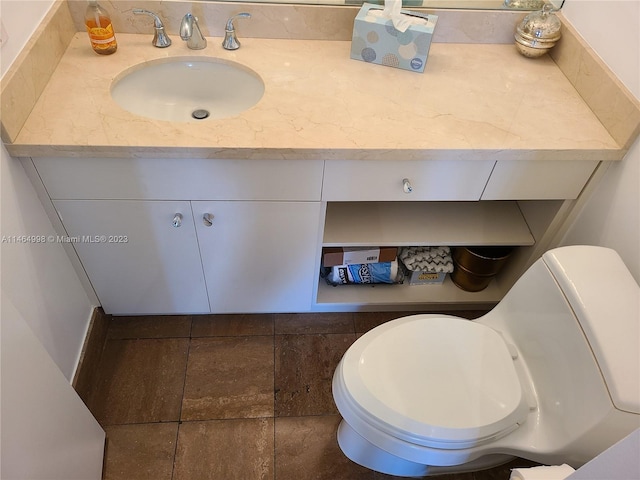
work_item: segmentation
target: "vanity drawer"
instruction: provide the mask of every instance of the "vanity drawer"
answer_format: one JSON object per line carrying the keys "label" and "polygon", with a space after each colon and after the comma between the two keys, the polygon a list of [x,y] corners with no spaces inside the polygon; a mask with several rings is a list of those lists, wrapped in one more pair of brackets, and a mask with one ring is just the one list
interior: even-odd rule
{"label": "vanity drawer", "polygon": [[267,160],[172,159],[72,158],[33,158],[34,164],[52,199],[137,199],[160,200],[270,200],[319,201],[322,187],[323,161]]}
{"label": "vanity drawer", "polygon": [[595,161],[498,161],[492,173],[481,200],[522,200],[545,199],[574,199],[578,196],[599,162]]}
{"label": "vanity drawer", "polygon": [[488,160],[471,161],[461,160],[386,161],[377,161],[356,160],[352,161],[326,161],[322,197],[324,201],[410,201],[455,200],[468,201],[479,200],[495,162]]}

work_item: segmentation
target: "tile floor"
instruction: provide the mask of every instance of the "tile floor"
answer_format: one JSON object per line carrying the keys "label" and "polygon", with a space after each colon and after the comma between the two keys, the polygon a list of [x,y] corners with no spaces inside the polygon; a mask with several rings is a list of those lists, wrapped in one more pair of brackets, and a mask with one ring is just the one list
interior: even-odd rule
{"label": "tile floor", "polygon": [[[344,457],[334,436],[340,419],[331,395],[331,377],[340,357],[359,335],[401,313],[376,313],[170,316],[162,317],[115,317],[110,319],[107,339],[100,362],[99,372],[87,404],[108,434],[103,480],[312,480],[378,480],[395,478],[365,469]],[[526,460],[517,460],[508,465],[487,471],[437,477],[450,480],[509,480],[509,467],[534,465]],[[455,312],[471,319],[483,312]]]}

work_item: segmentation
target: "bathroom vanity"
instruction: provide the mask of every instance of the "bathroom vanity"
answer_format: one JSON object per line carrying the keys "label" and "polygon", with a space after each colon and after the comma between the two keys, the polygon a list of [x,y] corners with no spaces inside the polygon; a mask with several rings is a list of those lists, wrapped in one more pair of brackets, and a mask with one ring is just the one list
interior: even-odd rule
{"label": "bathroom vanity", "polygon": [[[566,219],[610,161],[620,161],[639,130],[640,108],[612,77],[607,95],[618,95],[627,120],[623,128],[595,112],[590,102],[552,58],[525,59],[509,44],[433,43],[425,72],[421,74],[349,60],[350,41],[247,38],[239,51],[224,51],[215,38],[210,49],[194,52],[179,43],[165,50],[150,47],[148,35],[120,34],[118,54],[99,59],[87,48],[86,33],[76,33],[21,128],[3,125],[11,138],[9,153],[21,158],[70,256],[108,314],[139,314],[286,312],[473,307],[498,302],[517,277],[551,245]],[[174,56],[207,56],[240,64],[256,72],[265,83],[265,95],[254,107],[232,118],[185,122],[167,122],[136,116],[119,107],[110,97],[110,83],[138,64]],[[518,245],[509,267],[485,291],[469,294],[448,281],[439,286],[378,285],[330,287],[318,276],[323,246],[385,246],[390,245]],[[558,56],[576,54],[558,49]]]}

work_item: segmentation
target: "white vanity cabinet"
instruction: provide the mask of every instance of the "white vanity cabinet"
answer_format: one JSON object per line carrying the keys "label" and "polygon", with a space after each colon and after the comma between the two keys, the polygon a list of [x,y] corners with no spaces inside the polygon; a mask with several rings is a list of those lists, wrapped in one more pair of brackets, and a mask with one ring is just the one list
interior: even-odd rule
{"label": "white vanity cabinet", "polygon": [[310,310],[315,284],[316,250],[320,217],[320,202],[197,201],[192,203],[211,311],[216,313],[303,312]]}
{"label": "white vanity cabinet", "polygon": [[191,207],[189,201],[89,200],[54,200],[54,205],[65,227],[69,240],[73,245],[105,311],[111,314],[208,313],[209,307]]}
{"label": "white vanity cabinet", "polygon": [[314,162],[190,159],[34,158],[33,162],[105,312],[112,314],[242,313],[310,311],[313,300],[321,211],[322,161]]}
{"label": "white vanity cabinet", "polygon": [[[522,271],[543,252],[596,167],[597,161],[496,161],[484,159],[461,159],[406,161],[358,160],[273,160],[74,158],[36,158],[31,159],[105,311],[114,314],[240,313],[292,312],[422,308],[426,305],[444,308],[483,305],[498,302]],[[463,292],[447,278],[442,286],[380,285],[331,287],[318,277],[322,247],[409,246],[417,245],[456,246],[485,245],[519,246],[509,263],[510,268],[481,292]]]}

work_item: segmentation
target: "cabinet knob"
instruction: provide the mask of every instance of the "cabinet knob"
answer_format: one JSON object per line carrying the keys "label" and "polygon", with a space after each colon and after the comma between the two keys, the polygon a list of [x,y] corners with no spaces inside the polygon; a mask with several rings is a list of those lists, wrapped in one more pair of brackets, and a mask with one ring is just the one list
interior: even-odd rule
{"label": "cabinet knob", "polygon": [[176,213],[173,219],[173,223],[172,221],[173,226],[177,228],[181,226],[183,217],[182,214],[178,213]]}
{"label": "cabinet knob", "polygon": [[408,194],[412,192],[413,188],[408,178],[404,178],[403,181],[403,189],[404,193]]}
{"label": "cabinet knob", "polygon": [[211,227],[213,222],[213,218],[214,218],[213,214],[209,213],[205,213],[203,216],[203,222],[206,227]]}

